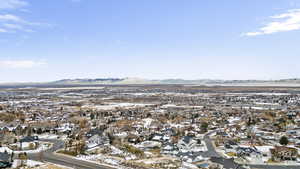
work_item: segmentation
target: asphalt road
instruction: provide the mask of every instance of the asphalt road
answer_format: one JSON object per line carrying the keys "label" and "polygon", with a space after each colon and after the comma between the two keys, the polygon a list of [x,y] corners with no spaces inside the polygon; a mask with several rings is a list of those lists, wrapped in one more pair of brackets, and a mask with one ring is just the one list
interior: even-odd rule
{"label": "asphalt road", "polygon": [[208,151],[203,153],[203,155],[201,156],[206,157],[216,157],[221,158],[221,157],[216,151],[212,143],[212,141],[209,136],[216,131],[212,131],[208,133],[204,136],[204,140],[206,144],[207,148]]}
{"label": "asphalt road", "polygon": [[41,160],[41,155],[40,153],[32,154],[28,154],[29,159],[39,161],[44,161],[52,163],[70,167],[77,169],[112,169],[112,168],[94,163],[85,161],[79,160],[69,157],[63,155],[59,155],[52,153],[55,152],[55,151],[64,147],[64,142],[59,140],[42,140],[40,141],[45,141],[53,143],[53,147],[50,149],[42,153],[42,158]]}

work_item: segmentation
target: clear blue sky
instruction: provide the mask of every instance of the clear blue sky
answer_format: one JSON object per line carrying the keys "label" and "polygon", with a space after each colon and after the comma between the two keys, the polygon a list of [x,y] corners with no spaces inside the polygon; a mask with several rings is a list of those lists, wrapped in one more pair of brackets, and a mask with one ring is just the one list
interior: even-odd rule
{"label": "clear blue sky", "polygon": [[300,77],[300,0],[0,0],[0,82],[31,81],[48,81],[66,78],[136,77],[151,79],[173,78],[196,79],[208,78],[213,79],[275,79]]}

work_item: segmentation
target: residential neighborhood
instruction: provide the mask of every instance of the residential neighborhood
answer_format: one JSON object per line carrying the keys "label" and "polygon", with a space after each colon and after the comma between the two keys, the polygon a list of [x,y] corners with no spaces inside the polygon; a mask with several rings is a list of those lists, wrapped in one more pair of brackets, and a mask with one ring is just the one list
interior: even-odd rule
{"label": "residential neighborhood", "polygon": [[47,168],[47,166],[61,168],[170,168],[217,168],[223,169],[238,168],[300,168],[299,150],[300,146],[300,90],[292,88],[226,87],[202,87],[174,85],[129,85],[127,86],[68,87],[12,88],[2,88],[0,94],[0,168]]}

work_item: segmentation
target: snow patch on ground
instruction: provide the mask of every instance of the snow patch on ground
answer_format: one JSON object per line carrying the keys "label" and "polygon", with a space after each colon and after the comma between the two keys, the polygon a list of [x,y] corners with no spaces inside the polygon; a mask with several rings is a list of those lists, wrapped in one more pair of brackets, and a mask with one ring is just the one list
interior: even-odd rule
{"label": "snow patch on ground", "polygon": [[99,154],[95,155],[80,155],[76,157],[76,159],[85,161],[97,163],[103,165],[103,163],[105,163],[109,165],[116,166],[116,167],[120,165],[121,161],[115,159],[109,158],[103,155]]}
{"label": "snow patch on ground", "polygon": [[152,122],[153,122],[153,119],[149,118],[144,119],[142,121],[144,122],[144,126],[145,128],[149,128],[150,127]]}
{"label": "snow patch on ground", "polygon": [[24,153],[25,152],[30,154],[33,153],[38,153],[42,151],[44,151],[50,148],[52,146],[49,144],[44,142],[40,142],[40,144],[38,148],[34,150],[30,150],[20,151],[14,151],[14,153],[19,154],[20,153]]}
{"label": "snow patch on ground", "polygon": [[153,105],[152,104],[148,104],[136,103],[110,103],[106,105],[86,105],[82,107],[86,108],[84,107],[89,108],[94,108],[98,110],[109,110],[121,107],[122,108],[127,108],[142,107],[149,105]]}
{"label": "snow patch on ground", "polygon": [[57,135],[51,134],[43,134],[38,136],[40,140],[41,139],[56,139],[59,137]]}
{"label": "snow patch on ground", "polygon": [[[23,162],[23,164],[27,165],[26,166],[31,168],[36,167],[43,165],[44,165],[44,163],[36,161],[31,160],[27,160]],[[19,166],[20,166],[22,162],[20,161],[22,160],[14,160],[13,165],[12,163],[12,168],[19,168]]]}

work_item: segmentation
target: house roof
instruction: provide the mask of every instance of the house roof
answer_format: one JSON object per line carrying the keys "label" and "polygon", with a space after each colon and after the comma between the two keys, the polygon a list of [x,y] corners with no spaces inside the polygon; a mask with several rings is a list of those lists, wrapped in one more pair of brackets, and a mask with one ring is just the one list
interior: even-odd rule
{"label": "house roof", "polygon": [[182,141],[186,143],[186,144],[190,143],[190,142],[193,138],[190,136],[184,136],[182,139]]}
{"label": "house roof", "polygon": [[86,136],[89,137],[91,137],[95,135],[102,135],[103,134],[103,130],[97,129],[92,129],[88,132],[87,132]]}
{"label": "house roof", "polygon": [[20,139],[20,142],[32,142],[39,139],[38,138],[37,136],[25,136],[27,137],[22,137],[24,138]]}
{"label": "house roof", "polygon": [[4,162],[8,162],[9,160],[10,155],[9,154],[4,152],[5,153],[1,152],[0,153],[0,161]]}
{"label": "house roof", "polygon": [[163,147],[164,150],[178,150],[177,146],[176,145],[176,144],[169,143],[165,143]]}

